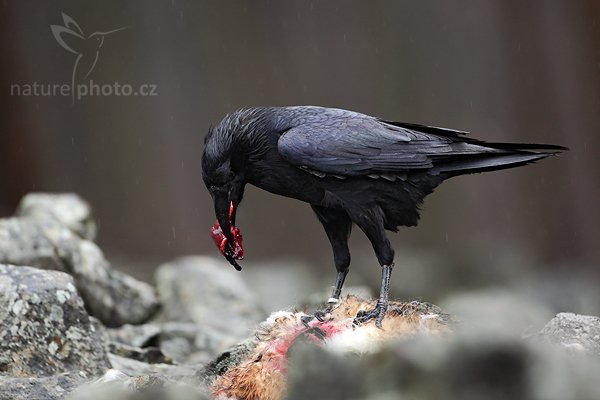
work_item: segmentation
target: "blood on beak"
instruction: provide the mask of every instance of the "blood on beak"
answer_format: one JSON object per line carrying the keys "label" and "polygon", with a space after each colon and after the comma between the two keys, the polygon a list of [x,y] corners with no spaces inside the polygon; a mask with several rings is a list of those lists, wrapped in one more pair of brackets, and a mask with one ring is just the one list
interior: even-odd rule
{"label": "blood on beak", "polygon": [[[216,220],[210,231],[214,242],[223,256],[234,266],[236,270],[241,271],[241,266],[235,261],[243,259],[242,235],[238,227],[234,226],[232,223],[231,218],[235,211],[233,202],[230,202],[228,214],[223,224],[219,223],[223,219],[222,210],[217,210],[217,216],[221,217]],[[227,227],[228,231],[223,230],[223,225]],[[221,211],[221,215],[219,215],[219,211]]]}

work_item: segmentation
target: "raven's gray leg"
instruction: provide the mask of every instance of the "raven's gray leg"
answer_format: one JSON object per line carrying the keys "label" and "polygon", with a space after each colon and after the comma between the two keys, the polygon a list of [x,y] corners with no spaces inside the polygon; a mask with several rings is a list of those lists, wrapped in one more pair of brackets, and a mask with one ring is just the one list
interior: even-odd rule
{"label": "raven's gray leg", "polygon": [[375,318],[375,323],[377,327],[381,328],[383,319],[387,310],[389,302],[388,298],[389,290],[389,286],[393,264],[382,266],[382,279],[379,299],[378,299],[376,307],[372,310],[368,311],[360,311],[357,315],[354,321],[354,324],[361,324]]}
{"label": "raven's gray leg", "polygon": [[355,324],[361,324],[375,318],[375,322],[377,327],[381,328],[383,319],[388,307],[388,298],[390,278],[393,267],[394,252],[384,230],[384,220],[382,211],[379,207],[374,206],[371,214],[357,213],[352,215],[352,220],[365,232],[371,243],[382,269],[382,274],[380,296],[374,309],[369,311],[362,311],[358,313],[354,321]]}
{"label": "raven's gray leg", "polygon": [[345,280],[346,275],[348,274],[349,268],[344,269],[346,270],[338,271],[337,273],[333,291],[331,296],[328,300],[325,309],[315,311],[314,316],[317,319],[322,322],[327,319],[327,314],[331,313],[334,307],[338,302],[341,295],[341,291]]}
{"label": "raven's gray leg", "polygon": [[344,282],[349,270],[350,258],[350,253],[348,247],[348,239],[351,233],[352,221],[346,212],[341,209],[334,209],[313,205],[313,209],[323,226],[332,246],[335,266],[337,271],[336,278],[333,290],[327,306],[323,311],[317,311],[314,316],[320,320],[323,320],[340,298],[341,292]]}
{"label": "raven's gray leg", "polygon": [[344,282],[349,270],[347,267],[345,270],[340,271],[338,270],[336,275],[336,279],[334,287],[331,298],[329,299],[328,303],[332,303],[335,304],[339,300]]}

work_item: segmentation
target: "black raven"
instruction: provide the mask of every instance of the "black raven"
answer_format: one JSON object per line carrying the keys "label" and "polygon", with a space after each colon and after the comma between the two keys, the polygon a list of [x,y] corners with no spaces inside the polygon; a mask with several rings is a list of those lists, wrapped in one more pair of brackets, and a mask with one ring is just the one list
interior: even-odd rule
{"label": "black raven", "polygon": [[332,246],[337,276],[327,311],[338,301],[350,262],[348,240],[353,223],[357,225],[369,238],[382,270],[381,290],[377,305],[373,310],[356,315],[355,323],[362,323],[374,318],[379,327],[387,309],[389,284],[394,258],[394,252],[384,230],[397,231],[400,226],[415,226],[419,218],[419,208],[425,196],[446,179],[459,175],[522,166],[566,149],[560,146],[533,144],[489,143],[466,137],[465,132],[406,123],[388,121],[351,111],[313,106],[259,107],[239,110],[228,115],[206,135],[202,164],[203,179],[213,199],[217,220],[212,230],[213,238],[228,261],[239,270],[236,259],[242,259],[241,235],[235,224],[235,215],[243,196],[245,184],[249,183],[272,193],[300,200],[309,203],[323,226]]}

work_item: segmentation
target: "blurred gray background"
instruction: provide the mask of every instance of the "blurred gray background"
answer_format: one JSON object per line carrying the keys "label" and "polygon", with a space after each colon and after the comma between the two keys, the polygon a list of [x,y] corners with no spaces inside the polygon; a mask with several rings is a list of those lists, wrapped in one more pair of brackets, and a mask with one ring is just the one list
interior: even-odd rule
{"label": "blurred gray background", "polygon": [[[0,216],[11,216],[20,198],[29,191],[76,192],[92,203],[100,229],[98,242],[115,266],[148,280],[157,264],[176,256],[195,253],[218,255],[207,231],[215,220],[209,196],[201,180],[200,162],[206,130],[228,112],[244,106],[313,104],[351,109],[384,118],[460,129],[484,140],[553,143],[571,147],[569,153],[525,168],[461,177],[448,181],[427,198],[420,226],[390,235],[396,249],[395,295],[419,297],[432,301],[453,290],[491,286],[519,286],[544,293],[550,288],[557,289],[556,308],[578,306],[580,311],[599,310],[595,289],[600,280],[600,136],[600,3],[596,1],[349,1],[257,1],[173,2],[144,1],[4,1],[0,7],[0,41],[3,49],[0,65]],[[331,252],[327,239],[308,205],[249,188],[237,220],[243,233],[248,277],[254,263],[262,280],[270,276],[268,268],[294,270],[300,280],[306,277],[314,287],[326,287],[334,281]],[[69,83],[76,57],[56,42],[49,26],[63,24],[62,12],[72,17],[86,34],[127,28],[106,36],[94,69],[83,82],[156,85],[156,96],[92,96],[73,102],[69,96],[18,96],[11,92],[12,85]],[[365,235],[355,229],[351,244],[353,261],[350,283],[379,284],[379,268]]]}

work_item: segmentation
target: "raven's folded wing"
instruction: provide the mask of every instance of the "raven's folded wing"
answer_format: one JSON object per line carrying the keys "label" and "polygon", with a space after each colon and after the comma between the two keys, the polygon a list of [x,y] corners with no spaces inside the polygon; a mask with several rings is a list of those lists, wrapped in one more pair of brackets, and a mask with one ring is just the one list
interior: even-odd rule
{"label": "raven's folded wing", "polygon": [[356,113],[353,117],[332,118],[316,121],[307,121],[286,131],[278,140],[278,150],[283,158],[294,165],[327,174],[347,176],[357,176],[388,172],[396,172],[431,169],[438,162],[453,159],[458,156],[501,153],[505,150],[487,147],[481,142],[461,136],[464,132],[414,125],[387,122]]}

